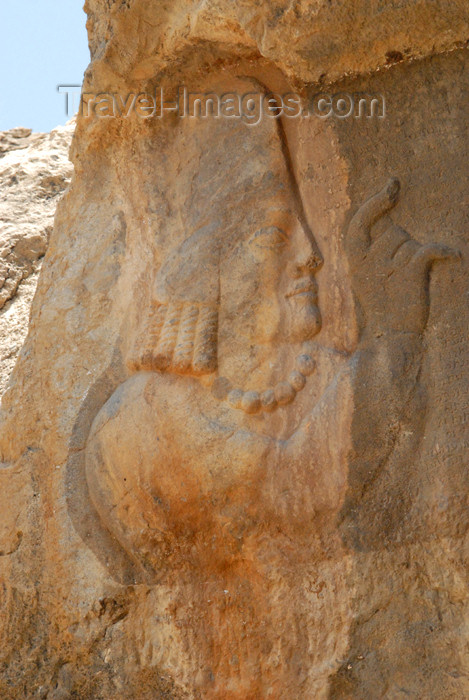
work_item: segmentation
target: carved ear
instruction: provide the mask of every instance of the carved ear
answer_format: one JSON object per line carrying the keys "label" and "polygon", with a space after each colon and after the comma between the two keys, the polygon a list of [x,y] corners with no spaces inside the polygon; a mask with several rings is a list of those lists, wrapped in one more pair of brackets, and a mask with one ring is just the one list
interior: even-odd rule
{"label": "carved ear", "polygon": [[215,220],[195,231],[170,253],[158,272],[156,282],[156,295],[160,303],[186,303],[217,306],[219,297],[219,275],[220,223]]}

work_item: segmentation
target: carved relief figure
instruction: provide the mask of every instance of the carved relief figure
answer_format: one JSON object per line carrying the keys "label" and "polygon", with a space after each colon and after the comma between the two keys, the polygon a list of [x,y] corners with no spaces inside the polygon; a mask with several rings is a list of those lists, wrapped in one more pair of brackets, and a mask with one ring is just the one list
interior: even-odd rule
{"label": "carved relief figure", "polygon": [[[283,567],[300,571],[302,558],[335,519],[345,499],[350,468],[370,475],[383,465],[395,445],[411,402],[417,401],[422,338],[429,311],[429,271],[435,261],[456,257],[454,252],[440,245],[420,245],[394,223],[376,236],[372,226],[397,204],[400,184],[394,178],[353,216],[345,240],[360,329],[358,348],[349,357],[321,346],[321,295],[328,292],[318,287],[324,259],[306,219],[279,123],[269,119],[254,130],[243,124],[216,124],[208,144],[194,131],[194,152],[198,153],[184,212],[185,230],[156,273],[151,312],[128,362],[133,373],[101,409],[92,426],[87,448],[87,479],[92,500],[104,524],[151,582],[184,581],[191,586],[195,611],[190,632],[207,636],[207,664],[215,676],[213,697],[279,697],[286,686],[295,698],[306,681],[297,679],[305,657],[274,662],[275,639],[290,635],[292,647],[306,645],[299,620],[274,624],[275,612],[266,592]],[[238,613],[227,611],[217,633],[205,618],[207,591],[216,581],[236,589]],[[364,427],[362,445],[353,444],[351,425],[358,419]],[[261,682],[259,666],[249,667],[253,656],[270,668]],[[239,621],[242,606],[247,612],[250,637]],[[272,679],[269,693],[262,684],[267,674]],[[229,678],[239,679],[224,696]],[[292,542],[305,549],[291,553]]]}

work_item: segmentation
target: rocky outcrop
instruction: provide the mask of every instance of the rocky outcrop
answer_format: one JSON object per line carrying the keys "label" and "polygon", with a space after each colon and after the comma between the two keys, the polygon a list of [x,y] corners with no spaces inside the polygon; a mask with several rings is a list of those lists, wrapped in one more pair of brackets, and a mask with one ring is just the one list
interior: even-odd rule
{"label": "rocky outcrop", "polygon": [[[385,699],[446,700],[468,697],[468,419],[468,209],[467,204],[469,55],[466,46],[469,13],[466,2],[422,0],[341,2],[174,1],[168,2],[89,0],[86,4],[92,58],[84,83],[85,102],[101,106],[80,113],[71,151],[75,169],[72,185],[61,200],[33,302],[29,334],[2,401],[0,428],[0,696],[7,697],[122,699],[339,700]],[[266,100],[293,93],[301,107],[295,118],[278,118],[278,104],[254,126],[245,118],[178,117],[170,104],[182,86],[193,92]],[[377,113],[319,115],[310,109],[318,92],[331,102],[365,94],[383,98]],[[162,118],[123,107],[143,93],[156,96],[162,87],[169,104]]]}
{"label": "rocky outcrop", "polygon": [[0,384],[0,395],[2,394],[27,332],[30,306],[36,288],[38,275],[52,229],[57,203],[70,181],[73,169],[68,157],[68,153],[75,124],[74,120],[66,126],[55,129],[49,134],[32,133],[30,129],[18,128],[0,133]]}
{"label": "rocky outcrop", "polygon": [[89,38],[93,57],[97,59],[92,72],[102,87],[107,80],[144,80],[163,73],[177,71],[182,58],[196,50],[195,63],[201,65],[224,53],[231,56],[261,58],[271,61],[295,83],[332,83],[349,74],[360,75],[400,62],[465,47],[469,33],[469,19],[466,0],[346,0],[337,4],[326,0],[264,0],[260,2],[221,0],[176,0],[170,3],[157,3],[140,0],[87,0]]}

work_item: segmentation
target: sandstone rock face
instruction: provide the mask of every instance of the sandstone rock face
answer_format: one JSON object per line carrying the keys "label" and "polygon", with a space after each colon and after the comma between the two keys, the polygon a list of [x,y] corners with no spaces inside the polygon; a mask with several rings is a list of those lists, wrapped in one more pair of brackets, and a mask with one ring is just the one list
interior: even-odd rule
{"label": "sandstone rock face", "polygon": [[200,93],[261,96],[297,93],[302,110],[308,111],[315,93],[381,95],[387,104],[380,117],[279,118],[276,109],[254,125],[244,118],[180,118],[170,110],[161,118],[143,118],[136,109],[107,115],[85,110],[79,117],[72,150],[75,172],[72,185],[60,203],[33,305],[28,338],[3,399],[0,429],[0,495],[1,697],[302,699],[461,698],[469,696],[467,656],[467,384],[468,273],[467,134],[468,51],[464,46],[469,12],[462,3],[406,2],[392,3],[254,2],[152,3],[87,1],[92,61],[83,87],[88,99],[111,92],[122,99],[164,88],[169,103],[183,86]]}
{"label": "sandstone rock face", "polygon": [[[147,3],[142,0],[86,0],[90,43],[93,53],[100,60],[92,67],[98,71],[101,88],[106,77],[139,79],[152,78],[161,71],[177,69],[180,57],[197,46],[198,60],[203,65],[203,52],[208,62],[219,53],[269,59],[293,80],[304,82],[331,82],[351,73],[359,74],[397,62],[435,54],[466,45],[469,27],[467,4],[462,0],[346,0],[338,4],[323,0],[263,0],[259,2],[220,0],[177,0],[173,2]],[[142,23],[146,28],[142,34]]]}
{"label": "sandstone rock face", "polygon": [[73,167],[68,158],[68,152],[74,127],[74,121],[67,126],[55,129],[49,134],[32,133],[29,129],[19,128],[0,133],[0,182],[2,191],[0,203],[0,395],[2,394],[27,332],[30,307],[35,290],[42,259],[46,251],[58,199],[70,181]]}

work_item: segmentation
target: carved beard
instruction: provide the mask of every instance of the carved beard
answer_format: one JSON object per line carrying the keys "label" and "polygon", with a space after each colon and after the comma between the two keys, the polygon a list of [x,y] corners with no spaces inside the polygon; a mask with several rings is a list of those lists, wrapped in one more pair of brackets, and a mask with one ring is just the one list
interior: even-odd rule
{"label": "carved beard", "polygon": [[313,338],[320,332],[322,325],[322,316],[318,304],[312,303],[308,300],[305,301],[297,297],[293,297],[291,305],[289,327],[289,338],[292,343],[304,342]]}
{"label": "carved beard", "polygon": [[218,309],[212,306],[187,302],[172,302],[168,304],[154,304],[151,316],[147,324],[145,331],[133,360],[129,363],[132,371],[166,371],[182,374],[190,374],[198,376],[214,372],[217,368]]}

